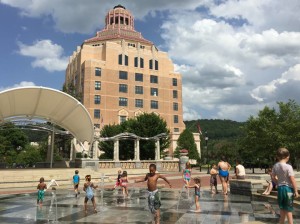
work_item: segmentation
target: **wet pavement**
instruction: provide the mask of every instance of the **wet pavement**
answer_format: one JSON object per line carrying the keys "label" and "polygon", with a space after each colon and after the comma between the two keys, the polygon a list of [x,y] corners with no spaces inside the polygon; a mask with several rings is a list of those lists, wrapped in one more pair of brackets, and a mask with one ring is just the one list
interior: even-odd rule
{"label": "wet pavement", "polygon": [[[85,216],[83,205],[85,195],[84,191],[76,198],[73,191],[69,189],[59,189],[55,191],[46,191],[43,206],[36,206],[36,193],[31,193],[15,195],[0,195],[0,223],[7,223],[101,223],[105,224],[126,223],[152,223],[153,218],[148,208],[147,199],[147,190],[144,188],[139,188],[133,187],[129,188],[129,198],[124,198],[120,188],[114,191],[107,188],[103,188],[103,184],[100,189],[95,190],[95,195],[98,213],[94,213],[92,203],[88,201],[88,214]],[[278,207],[275,199],[258,196],[250,196],[233,195],[211,194],[208,189],[202,189],[200,202],[201,212],[197,213],[193,212],[195,208],[193,191],[191,189],[189,198],[184,189],[175,189],[163,188],[159,190],[162,205],[161,208],[161,223],[170,224],[178,223],[191,224],[200,224],[255,223],[278,223]],[[294,223],[300,223],[300,209],[295,207],[294,216]]]}

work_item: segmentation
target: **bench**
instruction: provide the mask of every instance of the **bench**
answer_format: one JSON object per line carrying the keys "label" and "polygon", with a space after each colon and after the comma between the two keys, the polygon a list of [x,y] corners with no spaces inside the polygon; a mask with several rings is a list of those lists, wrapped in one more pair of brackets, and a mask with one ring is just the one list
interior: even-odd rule
{"label": "bench", "polygon": [[263,183],[261,180],[245,179],[244,180],[238,179],[231,179],[230,181],[229,179],[230,189],[230,193],[233,194],[245,195],[250,196],[254,193],[255,193],[259,190],[263,189]]}

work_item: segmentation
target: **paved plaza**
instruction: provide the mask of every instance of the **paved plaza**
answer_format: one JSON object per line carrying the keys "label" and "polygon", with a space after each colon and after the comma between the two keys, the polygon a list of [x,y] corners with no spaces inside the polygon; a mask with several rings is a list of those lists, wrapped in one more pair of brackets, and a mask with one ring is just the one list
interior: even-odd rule
{"label": "paved plaza", "polygon": [[[48,190],[45,194],[45,199],[42,207],[36,206],[36,193],[28,193],[16,195],[0,195],[0,223],[7,223],[101,223],[105,224],[128,223],[152,223],[152,214],[149,212],[147,202],[147,192],[145,188],[129,188],[129,198],[124,198],[120,189],[115,191],[102,187],[96,191],[97,213],[93,213],[93,208],[91,202],[88,203],[88,214],[85,216],[83,204],[85,193],[83,192],[76,198],[73,191],[69,189],[59,189],[55,191]],[[159,190],[162,204],[161,209],[161,223],[168,224],[180,223],[185,224],[195,224],[199,223],[210,224],[219,223],[223,224],[232,223],[278,223],[278,207],[275,199],[258,196],[251,196],[231,195],[225,196],[221,194],[210,194],[209,189],[201,189],[201,196],[200,204],[202,212],[198,213],[192,212],[195,209],[192,189],[188,199],[186,192],[179,189],[173,189],[163,188]],[[295,208],[294,215],[295,223],[300,223],[300,208]]]}

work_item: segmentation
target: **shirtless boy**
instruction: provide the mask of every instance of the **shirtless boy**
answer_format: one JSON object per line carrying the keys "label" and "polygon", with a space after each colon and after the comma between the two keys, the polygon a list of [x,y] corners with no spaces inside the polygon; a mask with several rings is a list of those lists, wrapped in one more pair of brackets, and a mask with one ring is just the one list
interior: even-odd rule
{"label": "shirtless boy", "polygon": [[144,179],[139,180],[135,180],[135,183],[147,181],[147,186],[149,195],[148,196],[148,202],[149,208],[152,214],[154,214],[155,222],[157,224],[161,223],[160,222],[160,209],[161,203],[159,199],[158,191],[157,186],[157,180],[160,178],[167,182],[169,184],[170,188],[172,187],[170,183],[167,179],[167,178],[163,176],[158,173],[156,173],[156,165],[154,164],[150,164],[149,169],[149,173],[147,174],[146,175]]}

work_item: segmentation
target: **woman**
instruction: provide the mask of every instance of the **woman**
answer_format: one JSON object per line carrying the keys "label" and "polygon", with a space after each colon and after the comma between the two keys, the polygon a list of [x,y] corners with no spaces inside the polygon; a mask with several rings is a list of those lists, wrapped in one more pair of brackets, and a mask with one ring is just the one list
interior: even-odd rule
{"label": "woman", "polygon": [[226,161],[225,156],[222,156],[220,162],[218,164],[219,176],[222,186],[223,194],[226,195],[228,194],[228,185],[229,175],[229,171],[231,167],[231,165]]}

